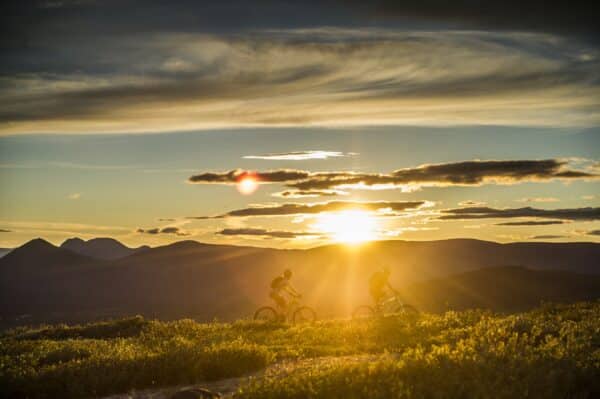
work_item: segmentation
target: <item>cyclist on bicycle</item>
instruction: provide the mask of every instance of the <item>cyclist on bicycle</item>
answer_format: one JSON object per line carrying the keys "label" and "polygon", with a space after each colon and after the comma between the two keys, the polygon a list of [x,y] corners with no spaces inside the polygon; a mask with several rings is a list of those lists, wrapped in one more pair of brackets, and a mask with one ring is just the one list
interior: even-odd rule
{"label": "cyclist on bicycle", "polygon": [[293,287],[290,282],[292,276],[292,272],[287,268],[283,273],[283,274],[274,278],[271,283],[271,291],[269,295],[270,297],[275,303],[278,309],[283,314],[287,308],[288,302],[283,294],[285,293],[291,297],[299,298],[301,296]]}
{"label": "cyclist on bicycle", "polygon": [[397,291],[393,288],[389,282],[389,278],[391,273],[389,267],[385,266],[382,269],[376,272],[370,277],[369,282],[369,288],[370,294],[374,302],[376,307],[379,308],[384,301],[392,296],[396,294]]}

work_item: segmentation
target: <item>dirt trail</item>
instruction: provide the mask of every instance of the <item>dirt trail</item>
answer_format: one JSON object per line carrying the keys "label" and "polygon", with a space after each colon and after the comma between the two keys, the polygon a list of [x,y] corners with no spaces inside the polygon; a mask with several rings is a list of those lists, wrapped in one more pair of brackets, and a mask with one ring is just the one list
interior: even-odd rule
{"label": "dirt trail", "polygon": [[280,378],[293,373],[299,372],[319,364],[325,366],[343,362],[345,364],[356,362],[370,361],[380,356],[372,355],[354,355],[348,356],[335,357],[331,356],[279,362],[271,365],[260,371],[236,378],[230,378],[209,382],[204,382],[196,384],[175,386],[157,389],[152,389],[133,391],[123,394],[111,395],[102,399],[168,399],[176,392],[183,389],[200,388],[204,388],[216,393],[220,393],[223,398],[233,398],[239,387],[253,379],[270,378]]}

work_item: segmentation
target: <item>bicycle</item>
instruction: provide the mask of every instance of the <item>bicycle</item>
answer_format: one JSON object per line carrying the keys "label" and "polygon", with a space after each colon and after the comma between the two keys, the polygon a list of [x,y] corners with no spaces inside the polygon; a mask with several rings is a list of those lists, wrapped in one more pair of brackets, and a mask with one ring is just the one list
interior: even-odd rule
{"label": "bicycle", "polygon": [[254,314],[254,320],[259,321],[268,322],[285,321],[290,320],[295,324],[316,322],[317,317],[316,312],[311,308],[305,305],[301,305],[299,301],[300,297],[299,296],[293,298],[287,305],[284,313],[280,312],[275,308],[271,306],[265,306],[258,308]]}
{"label": "bicycle", "polygon": [[419,314],[419,311],[413,306],[402,301],[396,292],[394,295],[383,301],[377,306],[362,305],[356,308],[352,314],[353,319],[363,318],[376,316],[397,315],[415,316]]}

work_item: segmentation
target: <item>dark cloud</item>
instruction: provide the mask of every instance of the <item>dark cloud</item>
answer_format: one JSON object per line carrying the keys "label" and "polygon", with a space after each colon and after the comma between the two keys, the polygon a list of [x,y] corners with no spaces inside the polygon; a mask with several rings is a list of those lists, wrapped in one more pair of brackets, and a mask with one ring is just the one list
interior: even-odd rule
{"label": "dark cloud", "polygon": [[0,233],[8,233],[13,231],[5,229],[0,229]]}
{"label": "dark cloud", "polygon": [[600,230],[592,230],[587,232],[587,235],[600,236]]}
{"label": "dark cloud", "polygon": [[302,237],[315,236],[317,237],[323,235],[319,233],[305,232],[282,231],[278,230],[269,230],[257,228],[226,228],[216,233],[219,234],[229,236],[258,236],[270,238],[293,239],[293,238]]}
{"label": "dark cloud", "polygon": [[531,239],[553,239],[564,238],[567,236],[559,235],[538,235],[536,236],[532,236]]}
{"label": "dark cloud", "polygon": [[527,221],[509,222],[499,223],[495,225],[500,226],[538,226],[553,225],[564,224],[565,222],[561,220],[551,220],[547,221],[541,220],[536,220],[532,221]]}
{"label": "dark cloud", "polygon": [[[377,201],[370,202],[348,201],[331,201],[327,202],[309,204],[289,203],[275,205],[250,207],[231,211],[212,218],[235,217],[264,216],[278,216],[308,214],[317,214],[325,212],[333,212],[351,210],[374,211],[382,211],[389,210],[394,213],[399,213],[404,211],[415,210],[427,205],[426,201],[407,201],[399,202]],[[203,216],[190,218],[197,219],[207,219],[212,217]]]}
{"label": "dark cloud", "polygon": [[261,172],[253,172],[236,169],[222,173],[217,173],[209,172],[191,176],[187,181],[191,183],[222,184],[234,184],[246,177],[250,176],[255,178],[261,182],[283,182],[294,181],[304,179],[310,176],[310,172],[295,170],[280,170]]}
{"label": "dark cloud", "polygon": [[466,207],[468,208],[447,209],[441,212],[445,213],[438,219],[445,220],[458,220],[473,219],[496,218],[535,218],[554,219],[578,221],[585,221],[600,220],[600,208],[584,207],[586,208],[558,209],[540,209],[529,207],[509,209],[498,209],[486,207]]}
{"label": "dark cloud", "polygon": [[146,229],[138,228],[135,232],[139,233],[155,235],[160,234],[173,234],[179,236],[185,236],[190,235],[189,233],[177,227],[166,227],[160,228],[155,228]]}
{"label": "dark cloud", "polygon": [[131,0],[75,1],[34,0],[25,2],[12,0],[6,0],[3,9],[3,22],[7,31],[18,38],[30,31],[36,36],[46,32],[50,38],[59,38],[75,34],[85,37],[96,36],[101,32],[108,34],[199,32],[226,34],[242,33],[258,29],[279,29],[324,26],[346,27],[367,26],[383,26],[434,30],[436,27],[466,29],[535,31],[597,35],[599,30],[592,3],[581,1],[553,1],[531,0],[525,3],[514,0],[478,2],[470,0],[459,0],[448,2],[444,0],[410,1],[379,0],[366,2],[355,0],[313,0],[283,1],[255,0],[251,2],[238,0],[206,1]]}
{"label": "dark cloud", "polygon": [[[301,191],[328,190],[340,187],[354,186],[367,187],[386,185],[391,186],[404,186],[409,185],[422,186],[479,185],[488,183],[505,184],[511,184],[526,181],[546,181],[556,179],[586,179],[595,178],[599,176],[585,171],[568,169],[568,161],[554,159],[545,160],[513,160],[501,161],[493,160],[481,161],[477,160],[449,163],[424,165],[412,168],[399,169],[388,174],[378,173],[332,172],[311,172],[300,170],[278,170],[253,173],[259,181],[284,183],[289,187]],[[218,173],[207,173],[191,176],[188,182],[195,183],[202,183],[233,184],[250,172],[237,169],[228,172]]]}
{"label": "dark cloud", "polygon": [[600,29],[597,22],[597,13],[593,12],[589,2],[581,0],[569,1],[556,1],[532,0],[525,2],[516,0],[479,2],[470,0],[457,0],[450,2],[443,0],[411,1],[379,0],[368,2],[364,2],[356,0],[343,0],[346,4],[351,4],[367,15],[371,15],[386,20],[397,20],[407,23],[415,19],[431,23],[435,22],[454,27],[491,30],[511,30],[552,32],[564,34],[579,34],[587,36],[596,37],[600,34]]}

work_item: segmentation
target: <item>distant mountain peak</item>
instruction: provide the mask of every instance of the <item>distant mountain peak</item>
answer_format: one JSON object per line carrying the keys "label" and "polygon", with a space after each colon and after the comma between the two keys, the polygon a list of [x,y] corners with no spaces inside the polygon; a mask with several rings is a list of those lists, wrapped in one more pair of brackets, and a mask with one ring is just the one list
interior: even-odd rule
{"label": "distant mountain peak", "polygon": [[99,237],[90,239],[86,241],[77,237],[66,239],[61,245],[61,248],[96,259],[111,260],[119,259],[147,249],[150,247],[144,246],[137,248],[131,248],[126,246],[116,239],[108,237]]}
{"label": "distant mountain peak", "polygon": [[41,238],[35,238],[22,245],[21,247],[17,248],[17,250],[28,249],[28,250],[35,249],[43,249],[58,248],[51,243]]}

